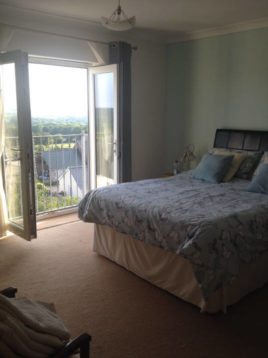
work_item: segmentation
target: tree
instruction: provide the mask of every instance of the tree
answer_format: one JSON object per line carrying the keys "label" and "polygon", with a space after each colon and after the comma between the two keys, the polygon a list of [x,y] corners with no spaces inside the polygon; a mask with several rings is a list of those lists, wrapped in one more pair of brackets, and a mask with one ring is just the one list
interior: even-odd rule
{"label": "tree", "polygon": [[71,206],[77,205],[79,201],[79,197],[63,196],[52,193],[51,192],[44,183],[43,183],[39,181],[36,184],[37,207],[36,209],[38,213],[43,212],[50,211],[66,207]]}

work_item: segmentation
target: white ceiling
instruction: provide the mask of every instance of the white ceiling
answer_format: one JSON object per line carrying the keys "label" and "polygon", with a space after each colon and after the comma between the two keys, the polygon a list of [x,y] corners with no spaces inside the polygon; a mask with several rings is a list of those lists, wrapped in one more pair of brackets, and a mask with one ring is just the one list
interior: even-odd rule
{"label": "white ceiling", "polygon": [[[268,0],[121,0],[121,5],[128,16],[136,15],[137,21],[137,28],[148,30],[154,30],[171,32],[176,33],[191,33],[213,29],[213,30],[254,21],[268,19]],[[79,20],[99,23],[100,16],[109,16],[118,4],[118,0],[0,0],[0,5],[5,5],[12,7],[27,9],[33,11],[33,15],[36,11],[67,17],[71,17]]]}

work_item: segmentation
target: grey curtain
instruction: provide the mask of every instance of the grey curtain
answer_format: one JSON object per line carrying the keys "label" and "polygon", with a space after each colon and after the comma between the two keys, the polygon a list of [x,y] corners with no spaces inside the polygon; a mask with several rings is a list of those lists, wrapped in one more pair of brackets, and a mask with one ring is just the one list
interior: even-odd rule
{"label": "grey curtain", "polygon": [[120,153],[119,164],[119,182],[124,182],[131,181],[132,177],[132,154],[131,131],[131,58],[132,48],[130,44],[123,42],[113,42],[109,44],[109,64],[118,64],[119,70],[119,118],[118,122],[119,126],[119,149]]}

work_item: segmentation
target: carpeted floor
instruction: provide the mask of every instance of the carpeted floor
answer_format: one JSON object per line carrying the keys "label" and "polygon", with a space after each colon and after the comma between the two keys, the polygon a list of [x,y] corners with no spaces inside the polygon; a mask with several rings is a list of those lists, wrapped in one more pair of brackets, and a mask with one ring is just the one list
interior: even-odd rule
{"label": "carpeted floor", "polygon": [[77,222],[39,231],[38,239],[28,243],[14,236],[0,241],[0,288],[12,285],[18,287],[20,296],[27,296],[34,299],[55,303],[57,310],[74,336],[86,331],[92,335],[92,358],[222,358],[251,358],[268,357],[268,332],[267,328],[268,318],[268,286],[252,294],[230,309],[227,315],[212,315],[200,314],[198,309],[153,286],[106,259],[92,253],[92,225]]}

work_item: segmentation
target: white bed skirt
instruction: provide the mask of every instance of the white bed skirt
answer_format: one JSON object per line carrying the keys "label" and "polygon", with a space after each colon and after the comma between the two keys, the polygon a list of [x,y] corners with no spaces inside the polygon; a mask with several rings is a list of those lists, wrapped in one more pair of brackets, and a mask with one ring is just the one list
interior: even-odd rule
{"label": "white bed skirt", "polygon": [[97,253],[106,257],[146,280],[178,297],[199,307],[203,311],[214,313],[220,311],[226,311],[226,307],[237,302],[249,293],[263,286],[268,280],[268,253],[262,256],[255,262],[251,264],[241,266],[239,277],[229,286],[213,293],[206,302],[198,285],[190,263],[186,259],[171,252],[152,245],[148,245],[127,235],[118,232],[110,227],[102,225],[95,225],[94,236],[94,249]]}

